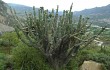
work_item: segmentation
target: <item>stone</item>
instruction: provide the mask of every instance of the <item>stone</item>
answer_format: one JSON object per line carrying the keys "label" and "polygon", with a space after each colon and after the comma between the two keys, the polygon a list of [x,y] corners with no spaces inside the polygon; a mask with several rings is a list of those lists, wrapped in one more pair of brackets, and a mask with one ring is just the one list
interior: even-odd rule
{"label": "stone", "polygon": [[80,68],[79,70],[103,70],[103,65],[100,63],[98,63],[94,61],[89,60],[91,61],[84,61],[84,62]]}

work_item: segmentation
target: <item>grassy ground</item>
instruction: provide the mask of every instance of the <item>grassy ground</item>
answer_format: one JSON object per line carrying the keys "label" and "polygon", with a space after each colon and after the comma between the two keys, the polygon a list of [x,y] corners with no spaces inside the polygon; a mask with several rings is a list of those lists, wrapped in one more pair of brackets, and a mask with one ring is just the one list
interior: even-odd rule
{"label": "grassy ground", "polygon": [[[105,65],[108,70],[110,70],[109,65],[110,67],[110,46],[107,46],[101,50],[101,47],[94,45],[89,45],[89,47],[88,47],[83,50],[79,51],[79,52],[75,59],[71,60],[72,61],[68,64],[67,69],[64,70],[78,70],[79,66],[83,63],[84,60],[92,60],[97,62],[102,63]],[[3,46],[0,46],[0,53],[3,53],[1,54],[0,55],[2,58],[0,60],[1,61],[3,62],[0,62],[2,66],[3,64],[3,66],[7,63],[3,61],[6,61],[7,59],[4,58],[6,57],[10,57],[10,55],[14,56],[10,53],[12,53],[12,48],[17,46],[20,45],[18,46],[23,46],[17,38],[16,34],[14,33],[7,33],[2,36],[0,38],[3,39],[1,42]],[[24,54],[18,54],[22,56],[20,58],[24,56]],[[28,53],[31,52],[26,50],[27,54]],[[16,49],[19,51],[21,50]],[[4,70],[2,69],[0,69],[0,70]],[[27,59],[26,57],[25,60]],[[16,50],[15,52],[17,52]],[[9,59],[7,60],[9,61]],[[40,58],[39,60],[41,60]],[[12,46],[9,46],[10,45]],[[31,53],[32,55],[32,52]]]}
{"label": "grassy ground", "polygon": [[8,54],[12,53],[11,52],[12,47],[2,47],[4,46],[0,47],[0,53]]}

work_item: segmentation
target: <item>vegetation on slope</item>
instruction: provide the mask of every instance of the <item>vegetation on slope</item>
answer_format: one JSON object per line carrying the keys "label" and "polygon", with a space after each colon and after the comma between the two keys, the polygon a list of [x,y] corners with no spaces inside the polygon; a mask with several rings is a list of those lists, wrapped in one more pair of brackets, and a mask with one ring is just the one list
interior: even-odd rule
{"label": "vegetation on slope", "polygon": [[[107,47],[102,50],[102,48],[100,51],[100,47],[96,45],[89,45],[89,47],[83,50],[81,50],[77,47],[85,47],[84,44],[86,42],[89,44],[90,39],[84,40],[88,36],[90,35],[91,37],[90,33],[89,35],[84,35],[87,34],[85,28],[87,26],[82,23],[87,22],[88,21],[80,16],[79,22],[78,24],[74,23],[74,27],[71,21],[72,17],[71,7],[69,13],[68,11],[64,11],[64,13],[63,17],[60,16],[60,18],[58,22],[55,19],[59,17],[58,14],[58,9],[57,7],[57,12],[56,14],[52,13],[55,11],[53,9],[51,13],[46,12],[48,11],[43,10],[43,7],[41,7],[41,9],[39,11],[39,17],[36,17],[39,19],[35,19],[36,15],[35,17],[35,11],[34,12],[34,13],[30,14],[27,15],[27,22],[26,26],[24,26],[23,32],[22,34],[22,29],[20,29],[19,26],[16,28],[18,30],[17,34],[14,32],[5,33],[2,35],[0,35],[0,68],[1,70],[5,70],[9,68],[11,69],[18,70],[31,70],[29,69],[38,70],[50,70],[54,69],[56,70],[60,69],[71,70],[78,70],[78,69],[84,60],[93,60],[104,64],[105,68],[109,70],[110,63],[109,61],[110,56],[109,47]],[[60,65],[63,68],[55,68],[49,64],[49,62],[48,58],[46,58],[44,53],[42,52],[45,52],[50,55],[55,56],[51,59],[54,59],[58,61],[58,63],[53,63],[54,66],[54,64],[57,66],[56,64]],[[69,62],[65,63],[64,68],[63,65],[64,63],[62,62],[63,58],[65,58],[64,54],[68,54],[68,52],[70,52],[72,46],[70,45],[72,45],[75,47],[73,51],[75,54],[71,54],[75,57],[73,58],[71,58]],[[105,36],[110,33],[109,30],[100,35],[100,36],[102,40],[106,40],[108,37]],[[93,35],[97,35],[97,31],[101,32],[99,31],[101,30],[95,30],[87,29],[87,32],[93,31]],[[33,28],[32,24],[34,24],[33,19],[36,20],[37,27]],[[23,36],[21,40],[23,41],[24,40],[25,44],[22,43],[17,37],[18,34],[18,36]],[[47,22],[50,23],[51,25],[48,24],[46,25],[48,30],[47,31],[43,28],[45,28],[45,24],[43,24]],[[70,39],[70,35],[68,35],[73,33],[77,34]],[[59,26],[54,27],[53,22],[60,23],[57,25]],[[48,40],[50,44],[47,46],[47,42]],[[81,46],[80,44],[79,46],[79,42],[83,42],[82,44]],[[62,66],[59,62],[61,62],[63,63]],[[29,29],[27,31],[27,27],[28,25]],[[35,35],[35,30],[39,31],[38,32],[37,31]],[[29,44],[31,45],[30,47],[27,47],[27,45],[29,46]],[[35,48],[34,49],[33,44],[35,44]],[[63,21],[64,26],[61,24]],[[45,48],[50,46],[50,48]],[[69,49],[67,48],[68,46],[70,47]],[[36,47],[40,47],[41,48],[36,48]],[[9,49],[4,49],[4,48],[8,48]],[[78,45],[73,45],[76,44],[78,44]],[[50,52],[46,51],[49,50]],[[62,20],[66,19],[65,20],[65,21]],[[58,30],[56,29],[57,27],[58,29]],[[100,34],[99,32],[98,36]],[[74,41],[74,44],[71,44],[73,43]],[[8,50],[10,52],[7,52]],[[77,52],[79,54],[76,54]],[[41,13],[44,12],[46,13]],[[44,15],[47,14],[49,15]],[[84,28],[82,27],[85,26]],[[56,32],[54,31],[57,30]],[[44,20],[42,20],[43,18]],[[47,21],[45,22],[43,21]],[[19,28],[20,30],[19,32]],[[22,37],[18,37],[20,38]],[[57,40],[57,44],[56,42]],[[82,41],[86,41],[84,42]],[[67,44],[69,43],[69,45]],[[58,44],[59,46],[57,46]],[[6,52],[4,52],[5,50]],[[52,54],[51,52],[52,50]],[[34,9],[35,10],[35,7]],[[67,23],[69,24],[66,24]],[[83,31],[80,31],[81,30]],[[46,37],[47,36],[49,37]],[[94,38],[93,39],[94,41]],[[88,43],[87,41],[88,40]],[[32,43],[33,42],[35,43]],[[60,42],[60,45],[59,44]],[[36,45],[37,44],[39,45]],[[58,52],[60,53],[57,53]],[[57,56],[59,57],[56,57]]]}
{"label": "vegetation on slope", "polygon": [[98,7],[90,9],[86,9],[78,12],[79,11],[75,12],[74,16],[75,15],[78,16],[81,14],[85,16],[87,16],[91,18],[90,20],[92,21],[94,25],[102,26],[106,26],[110,28],[110,10],[109,6],[110,8],[110,3],[109,5],[101,7]]}

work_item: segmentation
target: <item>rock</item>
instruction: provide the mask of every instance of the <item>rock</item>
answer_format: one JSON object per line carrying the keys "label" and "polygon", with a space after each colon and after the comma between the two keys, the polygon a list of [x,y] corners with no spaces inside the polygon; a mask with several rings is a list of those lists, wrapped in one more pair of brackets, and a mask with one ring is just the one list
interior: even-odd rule
{"label": "rock", "polygon": [[84,62],[80,68],[80,70],[103,70],[103,65],[102,64],[89,60],[91,61],[84,61]]}
{"label": "rock", "polygon": [[0,32],[9,32],[14,31],[14,28],[0,23]]}

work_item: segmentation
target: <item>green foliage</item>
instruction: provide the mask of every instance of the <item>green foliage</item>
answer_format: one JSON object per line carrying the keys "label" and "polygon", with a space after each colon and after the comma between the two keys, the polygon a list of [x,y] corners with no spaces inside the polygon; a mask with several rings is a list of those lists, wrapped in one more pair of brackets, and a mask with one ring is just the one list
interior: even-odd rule
{"label": "green foliage", "polygon": [[102,53],[97,53],[92,55],[92,60],[102,63],[103,63],[107,70],[110,70],[110,52],[109,55]]}
{"label": "green foliage", "polygon": [[18,38],[17,37],[16,33],[14,32],[5,32],[7,33],[2,33],[4,34],[0,36],[0,51],[1,53],[10,54],[11,51],[10,51],[12,48],[13,47],[19,46],[18,45],[20,42]]}
{"label": "green foliage", "polygon": [[6,58],[6,55],[2,53],[0,53],[0,70],[4,70]]}
{"label": "green foliage", "polygon": [[7,64],[12,64],[12,62],[9,55],[3,54],[5,53],[0,53],[0,70],[6,70],[7,68]]}
{"label": "green foliage", "polygon": [[25,70],[50,70],[49,66],[47,65],[44,58],[40,52],[38,52],[40,51],[36,49],[31,47],[21,46],[23,47],[17,47],[12,50],[13,59],[14,63],[14,68],[20,70],[20,69]]}
{"label": "green foliage", "polygon": [[0,38],[0,45],[6,47],[13,46],[17,46],[20,41],[19,40],[17,37],[16,33],[14,32],[6,32],[8,33],[4,33]]}
{"label": "green foliage", "polygon": [[82,64],[84,61],[91,60],[104,64],[103,65],[104,70],[110,70],[110,54],[109,50],[105,50],[105,52],[99,50],[99,48],[92,48],[94,49],[90,48],[88,49],[86,49],[79,52],[76,57],[69,62],[67,66],[67,70],[78,70],[78,69]]}
{"label": "green foliage", "polygon": [[0,46],[0,53],[10,54],[11,52],[12,47],[6,47],[2,46],[1,48]]}

